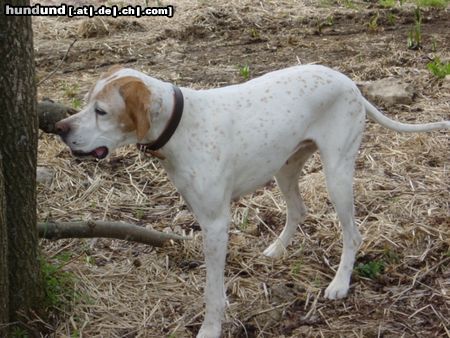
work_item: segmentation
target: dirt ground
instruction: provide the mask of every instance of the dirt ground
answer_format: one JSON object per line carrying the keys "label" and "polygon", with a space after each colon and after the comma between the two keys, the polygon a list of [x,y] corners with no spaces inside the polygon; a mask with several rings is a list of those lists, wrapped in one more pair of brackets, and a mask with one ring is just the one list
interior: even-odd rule
{"label": "dirt ground", "polygon": [[[383,267],[377,276],[364,275],[361,268],[354,271],[349,298],[337,301],[324,300],[323,292],[336,270],[341,250],[341,230],[327,195],[319,156],[315,155],[307,164],[299,183],[310,213],[283,259],[273,260],[260,255],[284,226],[285,205],[275,182],[234,203],[226,276],[228,304],[223,330],[223,337],[450,337],[450,227],[449,132],[435,132],[427,134],[397,134],[368,121],[355,175],[355,212],[364,240],[355,265],[365,267],[377,262]],[[415,92],[413,104],[386,107],[382,102],[375,102],[391,118],[412,123],[450,119],[450,91],[427,70],[426,64],[436,56],[450,61],[450,9],[422,9],[422,49],[407,49],[407,35],[414,25],[414,6],[408,3],[385,9],[375,2],[316,0],[294,1],[267,1],[231,0],[226,2],[214,1],[176,1],[174,18],[144,18],[134,19],[34,18],[35,50],[39,95],[80,108],[85,94],[101,73],[116,64],[129,66],[180,86],[208,88],[243,82],[242,68],[248,64],[250,78],[291,65],[313,63],[324,64],[343,72],[360,84],[391,76],[409,83]],[[83,162],[74,159],[56,137],[42,134],[39,141],[39,164],[56,170],[52,185],[41,185],[38,190],[39,220],[109,219],[130,222],[160,230],[192,233],[193,240],[157,248],[115,240],[81,240],[41,241],[45,256],[58,263],[65,254],[64,270],[74,272],[76,295],[70,307],[48,324],[49,337],[191,337],[197,333],[203,317],[202,291],[205,277],[199,227],[156,160],[139,154],[132,146],[121,149],[108,160]]]}

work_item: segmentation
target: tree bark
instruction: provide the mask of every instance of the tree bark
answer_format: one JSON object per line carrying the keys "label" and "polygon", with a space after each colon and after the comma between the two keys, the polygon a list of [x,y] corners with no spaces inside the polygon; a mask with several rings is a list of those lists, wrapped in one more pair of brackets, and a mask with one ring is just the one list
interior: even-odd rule
{"label": "tree bark", "polygon": [[[36,225],[36,181],[37,139],[38,121],[36,113],[36,93],[32,28],[30,16],[6,16],[3,12],[5,1],[0,0],[0,115],[0,153],[3,159],[3,172],[4,180],[6,227],[8,235],[9,304],[9,322],[24,322],[34,310],[40,313],[43,296],[43,292],[38,247],[38,237]],[[29,1],[20,0],[14,1],[14,5],[29,5]]]}
{"label": "tree bark", "polygon": [[0,337],[6,337],[8,332],[7,324],[9,321],[9,287],[8,264],[7,256],[8,252],[7,230],[6,225],[6,206],[4,186],[4,182],[2,161],[2,157],[0,153]]}

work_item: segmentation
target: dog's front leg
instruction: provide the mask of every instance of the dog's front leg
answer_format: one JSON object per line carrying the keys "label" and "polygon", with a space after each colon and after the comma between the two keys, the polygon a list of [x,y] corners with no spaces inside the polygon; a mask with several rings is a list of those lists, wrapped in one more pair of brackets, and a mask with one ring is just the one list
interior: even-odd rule
{"label": "dog's front leg", "polygon": [[204,321],[197,336],[203,338],[218,338],[221,334],[221,325],[224,313],[225,305],[224,274],[228,237],[228,229],[230,218],[229,208],[227,205],[227,209],[219,213],[214,217],[210,217],[203,215],[197,216],[202,228],[203,236],[204,255],[206,264],[205,313]]}

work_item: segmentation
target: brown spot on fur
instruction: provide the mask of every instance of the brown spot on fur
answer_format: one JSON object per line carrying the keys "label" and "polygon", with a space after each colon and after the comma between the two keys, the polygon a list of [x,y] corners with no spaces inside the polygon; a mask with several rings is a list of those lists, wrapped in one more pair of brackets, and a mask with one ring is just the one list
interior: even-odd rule
{"label": "brown spot on fur", "polygon": [[119,124],[123,126],[122,129],[125,132],[136,130],[138,141],[144,138],[150,128],[150,122],[147,115],[151,93],[143,81],[138,78],[130,76],[114,79],[106,84],[102,90],[94,97],[97,99],[107,100],[109,95],[116,90],[120,93],[125,103],[125,110],[119,115]]}

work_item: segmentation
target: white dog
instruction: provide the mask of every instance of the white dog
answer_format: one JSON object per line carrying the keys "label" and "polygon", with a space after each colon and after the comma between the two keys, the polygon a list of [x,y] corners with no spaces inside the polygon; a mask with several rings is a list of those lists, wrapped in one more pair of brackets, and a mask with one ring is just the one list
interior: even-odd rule
{"label": "white dog", "polygon": [[384,116],[362,96],[355,84],[343,74],[322,66],[306,65],[275,71],[242,84],[207,90],[181,89],[134,70],[114,67],[97,82],[88,95],[88,105],[79,113],[57,123],[59,133],[74,155],[104,158],[116,148],[128,144],[141,144],[157,152],[170,178],[195,215],[203,231],[204,251],[207,273],[205,293],[206,313],[198,337],[220,337],[225,304],[224,273],[230,215],[230,203],[233,199],[253,191],[275,177],[287,204],[287,220],[281,235],[263,253],[273,258],[281,255],[289,243],[297,226],[305,217],[306,209],[299,192],[298,180],[301,169],[305,162],[315,151],[319,150],[325,171],[328,190],[343,229],[343,252],[337,273],[325,292],[325,297],[331,299],[343,298],[347,295],[356,252],[361,242],[361,237],[354,221],[352,184],[354,165],[363,132],[366,115],[387,128],[403,132],[429,131],[441,128],[450,129],[450,121],[416,125],[398,123]]}

